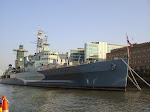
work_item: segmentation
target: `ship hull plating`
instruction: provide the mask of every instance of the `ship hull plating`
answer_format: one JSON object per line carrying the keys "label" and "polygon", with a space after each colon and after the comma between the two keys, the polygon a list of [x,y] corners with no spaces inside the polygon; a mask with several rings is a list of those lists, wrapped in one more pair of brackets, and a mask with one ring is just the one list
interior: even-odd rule
{"label": "ship hull plating", "polygon": [[[55,69],[46,70],[34,72],[32,74],[32,78],[30,80],[30,75],[27,79],[26,76],[21,74],[21,75],[16,76],[6,79],[1,79],[0,83],[11,84],[22,85],[35,86],[54,87],[74,88],[88,88],[92,89],[105,88],[103,89],[112,88],[125,88],[127,83],[127,71],[128,71],[127,67],[123,62],[122,60],[114,60],[110,61],[107,61],[95,63],[86,64],[75,66],[61,68]],[[31,72],[26,72],[26,74],[31,74]],[[127,62],[128,64],[128,60],[127,59],[123,59]],[[38,79],[35,78],[38,76]]]}

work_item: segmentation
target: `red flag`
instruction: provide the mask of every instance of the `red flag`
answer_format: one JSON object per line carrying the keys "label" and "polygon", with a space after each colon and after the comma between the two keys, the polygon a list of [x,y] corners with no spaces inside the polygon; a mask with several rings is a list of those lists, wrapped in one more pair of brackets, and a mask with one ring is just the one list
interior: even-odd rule
{"label": "red flag", "polygon": [[127,43],[132,47],[133,47],[133,43],[132,45],[129,40],[127,35],[126,34],[127,39]]}

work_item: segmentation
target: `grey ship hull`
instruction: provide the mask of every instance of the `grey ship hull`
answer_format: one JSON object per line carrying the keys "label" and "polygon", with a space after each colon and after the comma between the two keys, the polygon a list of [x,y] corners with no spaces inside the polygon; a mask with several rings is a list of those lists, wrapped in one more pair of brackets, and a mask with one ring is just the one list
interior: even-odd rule
{"label": "grey ship hull", "polygon": [[[28,72],[20,74],[13,74],[15,75],[10,77],[12,78],[2,79],[1,79],[0,83],[11,84],[22,85],[35,86],[54,87],[74,88],[81,88],[100,89],[118,89],[116,88],[122,89],[126,88],[127,82],[127,71],[128,71],[127,67],[123,62],[122,60],[113,60],[111,61],[107,61],[95,63],[86,64],[75,66],[68,67],[55,69],[46,70],[34,72]],[[128,59],[124,59],[125,60],[128,64]]]}

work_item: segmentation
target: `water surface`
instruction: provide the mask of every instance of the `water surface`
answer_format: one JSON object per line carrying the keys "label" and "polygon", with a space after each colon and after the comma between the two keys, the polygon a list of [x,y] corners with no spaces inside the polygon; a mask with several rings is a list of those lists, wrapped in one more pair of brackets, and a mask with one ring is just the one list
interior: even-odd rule
{"label": "water surface", "polygon": [[9,111],[12,112],[150,112],[150,88],[143,89],[142,92],[141,92],[134,88],[132,89],[127,89],[127,91],[126,92],[122,91],[110,91],[90,90],[66,89],[43,88],[39,87],[16,86],[10,85],[6,85],[0,84],[0,96],[5,95],[9,101]]}

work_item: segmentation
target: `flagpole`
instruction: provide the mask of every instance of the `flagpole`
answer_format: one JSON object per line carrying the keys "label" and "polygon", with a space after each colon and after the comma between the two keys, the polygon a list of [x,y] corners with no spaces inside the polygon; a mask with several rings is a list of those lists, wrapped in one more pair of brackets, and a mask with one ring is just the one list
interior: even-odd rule
{"label": "flagpole", "polygon": [[[127,43],[127,58],[129,58],[129,53],[128,42]],[[126,38],[128,39],[127,32],[126,34]]]}
{"label": "flagpole", "polygon": [[[127,55],[128,65],[129,63],[129,54],[128,45],[128,41],[127,44]],[[127,67],[127,77],[129,76],[128,69],[129,71],[129,67]],[[126,87],[128,85],[128,81],[126,79]],[[126,39],[128,39],[127,34],[126,32]]]}

